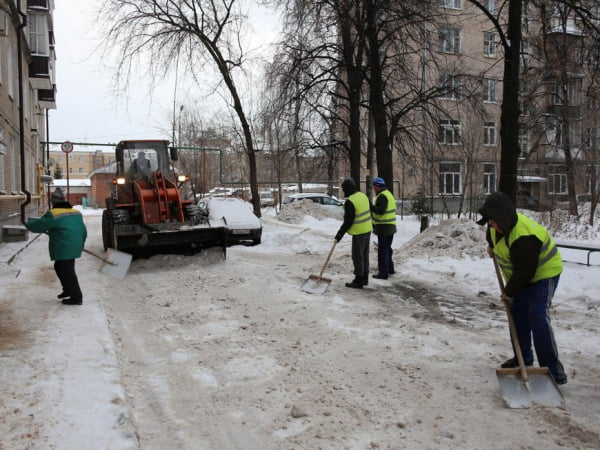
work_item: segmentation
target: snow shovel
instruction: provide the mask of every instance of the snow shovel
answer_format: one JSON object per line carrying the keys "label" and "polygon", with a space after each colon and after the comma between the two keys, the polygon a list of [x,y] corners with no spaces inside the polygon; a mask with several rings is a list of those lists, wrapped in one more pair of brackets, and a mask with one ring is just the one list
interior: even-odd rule
{"label": "snow shovel", "polygon": [[306,292],[316,294],[321,294],[325,292],[332,281],[331,279],[322,276],[328,263],[330,259],[337,242],[335,239],[333,245],[331,248],[319,275],[311,274],[306,281],[302,285],[301,289]]}
{"label": "snow shovel", "polygon": [[[496,370],[502,397],[509,408],[528,408],[535,402],[549,406],[564,406],[565,400],[550,372],[548,367],[527,368],[524,361],[515,326],[508,302],[503,301],[508,320],[511,338],[519,366],[515,368],[501,368]],[[501,292],[504,296],[504,284],[495,256],[493,260]]]}
{"label": "snow shovel", "polygon": [[109,248],[104,256],[99,255],[85,248],[84,247],[83,251],[101,260],[105,263],[100,270],[101,272],[120,280],[124,279],[130,265],[132,259],[132,255]]}

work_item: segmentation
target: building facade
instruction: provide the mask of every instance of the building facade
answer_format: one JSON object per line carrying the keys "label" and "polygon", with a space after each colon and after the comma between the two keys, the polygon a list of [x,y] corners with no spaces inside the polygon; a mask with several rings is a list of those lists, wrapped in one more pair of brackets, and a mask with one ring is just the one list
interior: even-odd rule
{"label": "building facade", "polygon": [[0,226],[21,224],[24,217],[38,215],[47,208],[43,174],[46,163],[44,149],[41,143],[47,140],[47,110],[56,108],[55,58],[53,27],[53,16],[54,5],[52,0],[0,0]]}

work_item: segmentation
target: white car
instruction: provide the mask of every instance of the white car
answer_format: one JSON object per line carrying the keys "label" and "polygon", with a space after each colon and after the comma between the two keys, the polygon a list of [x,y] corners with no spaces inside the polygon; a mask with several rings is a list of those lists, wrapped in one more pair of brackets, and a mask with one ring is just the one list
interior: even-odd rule
{"label": "white car", "polygon": [[300,193],[298,194],[294,194],[287,197],[283,200],[283,204],[288,204],[300,200],[310,200],[316,203],[327,206],[343,206],[343,203],[337,199],[328,195],[320,193]]}
{"label": "white car", "polygon": [[240,244],[247,245],[257,245],[261,243],[262,229],[262,225],[259,219],[253,212],[251,204],[238,198],[229,197],[227,198],[212,198],[199,200],[198,205],[212,226],[224,225],[226,229],[227,241],[228,246]]}

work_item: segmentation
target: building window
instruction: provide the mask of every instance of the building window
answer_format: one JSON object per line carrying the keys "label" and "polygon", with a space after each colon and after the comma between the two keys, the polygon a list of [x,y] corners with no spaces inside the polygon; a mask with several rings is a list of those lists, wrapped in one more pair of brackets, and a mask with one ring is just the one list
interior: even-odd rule
{"label": "building window", "polygon": [[72,174],[73,172],[73,167],[70,167],[69,170],[69,174]]}
{"label": "building window", "polygon": [[461,0],[438,0],[439,4],[439,6],[441,6],[445,8],[456,9],[461,9]]}
{"label": "building window", "polygon": [[84,172],[84,169],[81,167],[78,168],[78,173],[81,174],[85,173]]}
{"label": "building window", "polygon": [[496,57],[497,49],[497,37],[496,33],[490,32],[483,32],[483,52],[484,56],[492,57]]}
{"label": "building window", "polygon": [[4,128],[0,125],[0,191],[5,190],[6,186],[5,185],[5,174],[4,176],[5,171],[4,167],[5,161],[6,147],[4,135]]}
{"label": "building window", "polygon": [[496,144],[496,126],[494,122],[485,122],[484,125],[484,145],[489,146],[495,146]]}
{"label": "building window", "polygon": [[45,15],[30,13],[28,16],[28,22],[27,26],[29,31],[29,46],[32,54],[47,56],[49,55],[48,32],[47,20]]}
{"label": "building window", "polygon": [[598,137],[597,128],[587,128],[586,130],[586,134],[585,143],[588,149],[592,150],[596,150],[598,147]]}
{"label": "building window", "polygon": [[490,194],[496,191],[496,169],[495,164],[487,163],[489,164],[484,164],[484,178],[483,182],[484,186],[484,194]]}
{"label": "building window", "polygon": [[557,195],[562,194],[568,194],[567,183],[567,177],[565,173],[550,173],[548,176],[548,193]]}
{"label": "building window", "polygon": [[452,145],[456,145],[460,143],[460,129],[461,127],[460,120],[440,120],[438,131],[438,140],[440,144]]}
{"label": "building window", "polygon": [[452,53],[456,54],[460,52],[460,29],[453,28],[441,27],[439,35],[439,51],[445,53]]}
{"label": "building window", "polygon": [[495,14],[496,12],[496,0],[485,0],[484,2],[484,6],[490,14]]}
{"label": "building window", "polygon": [[483,98],[485,102],[496,102],[497,100],[496,90],[497,80],[487,78],[483,80]]}
{"label": "building window", "polygon": [[452,195],[456,195],[461,193],[461,180],[460,163],[440,163],[440,194]]}
{"label": "building window", "polygon": [[581,106],[582,102],[582,94],[581,96],[582,88],[582,80],[579,78],[569,79],[568,84],[567,94],[568,98],[569,106]]}
{"label": "building window", "polygon": [[438,87],[441,93],[441,98],[444,99],[454,100],[458,98],[458,94],[461,84],[459,76],[446,72],[440,72],[438,78]]}
{"label": "building window", "polygon": [[8,94],[11,99],[14,98],[14,77],[15,79],[14,72],[13,49],[11,40],[9,41],[7,47],[7,86]]}
{"label": "building window", "polygon": [[78,162],[82,163],[84,161],[84,157],[83,156],[79,156],[78,158]]}
{"label": "building window", "polygon": [[529,154],[529,132],[523,126],[519,126],[519,135],[518,140],[520,151],[522,154],[527,155]]}

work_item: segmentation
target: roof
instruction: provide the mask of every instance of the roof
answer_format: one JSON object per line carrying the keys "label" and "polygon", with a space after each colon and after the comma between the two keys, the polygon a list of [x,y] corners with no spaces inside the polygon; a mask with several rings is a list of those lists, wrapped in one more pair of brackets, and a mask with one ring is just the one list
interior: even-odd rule
{"label": "roof", "polygon": [[[70,178],[68,183],[70,187],[87,187],[91,186],[91,179],[87,178],[81,179],[76,179]],[[55,187],[67,187],[67,179],[54,179],[50,185],[50,186]]]}

